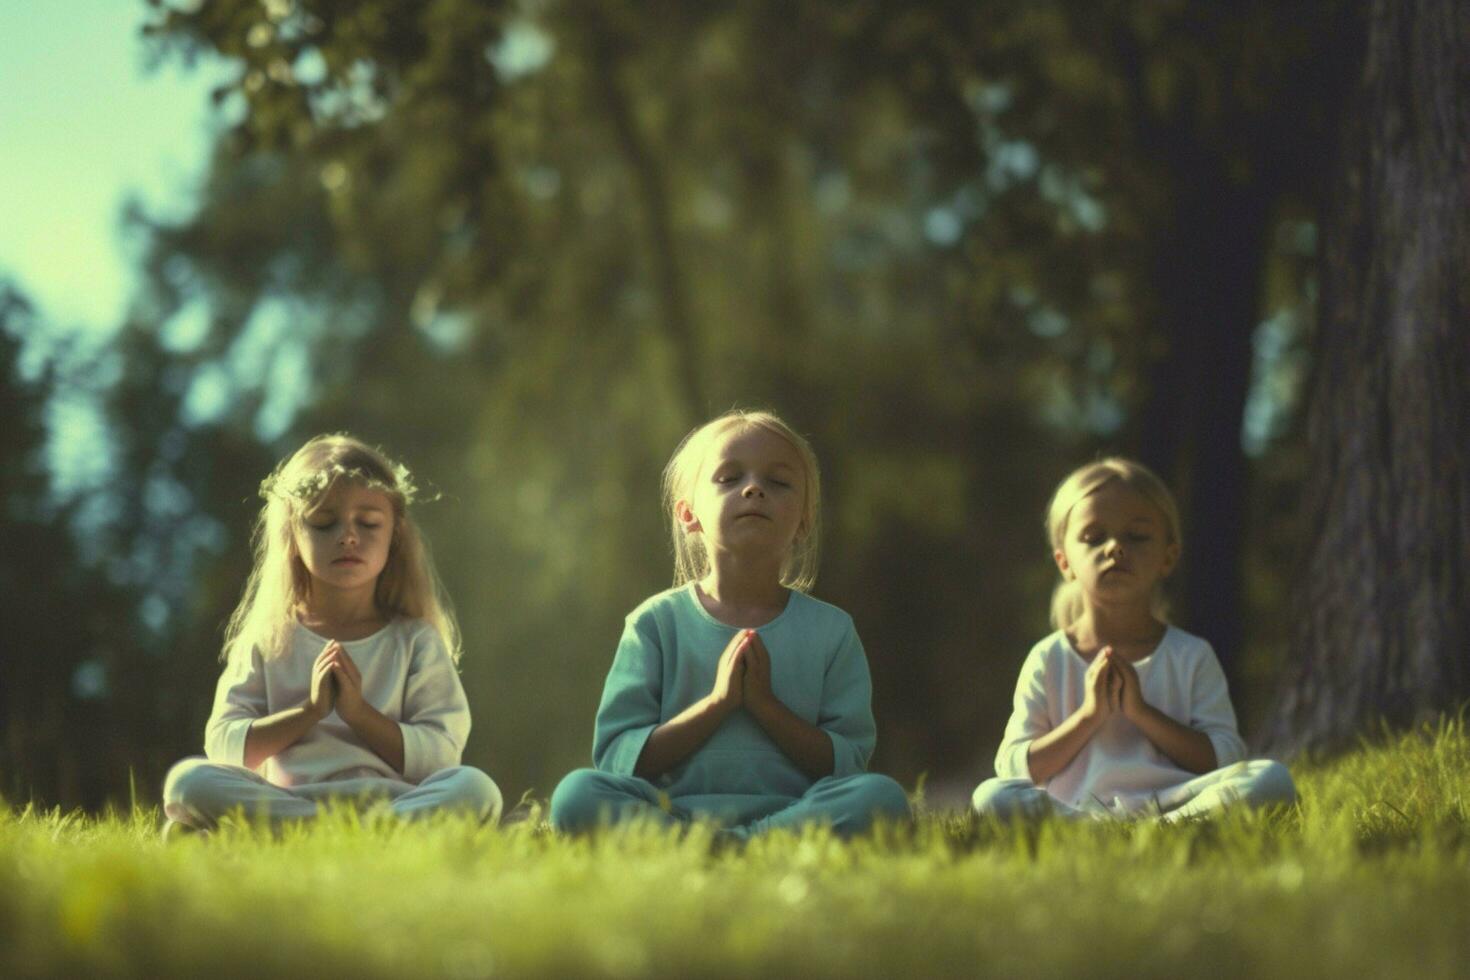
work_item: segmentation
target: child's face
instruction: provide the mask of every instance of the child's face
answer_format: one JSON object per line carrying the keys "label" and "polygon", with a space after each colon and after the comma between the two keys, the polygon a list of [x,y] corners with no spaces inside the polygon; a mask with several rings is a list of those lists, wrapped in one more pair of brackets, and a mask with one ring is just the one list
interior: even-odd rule
{"label": "child's face", "polygon": [[1115,479],[1077,503],[1068,519],[1062,547],[1053,554],[1064,577],[1078,581],[1087,597],[1098,605],[1140,604],[1147,608],[1156,584],[1172,570],[1180,549],[1170,538],[1164,515],[1141,494]]}
{"label": "child's face", "polygon": [[297,548],[316,585],[347,590],[373,586],[386,564],[394,532],[394,514],[390,499],[383,492],[350,483],[339,483],[332,487],[316,506],[304,514],[295,531]]}
{"label": "child's face", "polygon": [[690,499],[678,501],[677,512],[687,533],[701,533],[711,556],[720,551],[784,559],[802,528],[806,488],[805,472],[797,449],[779,435],[761,427],[731,430],[714,439],[696,477]]}

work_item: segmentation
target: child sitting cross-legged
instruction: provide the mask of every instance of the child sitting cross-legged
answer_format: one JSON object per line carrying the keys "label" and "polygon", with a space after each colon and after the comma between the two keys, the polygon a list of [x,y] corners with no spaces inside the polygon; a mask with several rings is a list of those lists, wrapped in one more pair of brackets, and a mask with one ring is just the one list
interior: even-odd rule
{"label": "child sitting cross-legged", "polygon": [[1111,458],[1079,468],[1060,484],[1049,507],[1048,528],[1054,558],[1062,577],[1052,603],[1053,633],[1032,647],[1017,682],[1013,711],[995,762],[997,777],[981,784],[972,796],[975,810],[1003,818],[1158,815],[1167,821],[1205,814],[1233,804],[1252,806],[1293,802],[1296,790],[1285,766],[1269,760],[1247,760],[1220,664],[1208,642],[1164,622],[1160,585],[1178,561],[1181,545],[1177,508],[1169,491],[1153,473],[1133,461]]}
{"label": "child sitting cross-legged", "polygon": [[771,829],[823,822],[842,835],[861,832],[877,818],[908,818],[906,795],[893,779],[864,772],[876,740],[868,666],[850,615],[807,594],[816,570],[819,489],[816,460],[806,441],[770,413],[731,412],[693,431],[677,450],[665,473],[665,503],[676,550],[676,587],[647,600],[629,615],[604,688],[594,732],[593,768],[574,771],[559,784],[551,800],[551,820],[559,830],[575,831],[636,817],[670,825],[706,816],[738,838]]}

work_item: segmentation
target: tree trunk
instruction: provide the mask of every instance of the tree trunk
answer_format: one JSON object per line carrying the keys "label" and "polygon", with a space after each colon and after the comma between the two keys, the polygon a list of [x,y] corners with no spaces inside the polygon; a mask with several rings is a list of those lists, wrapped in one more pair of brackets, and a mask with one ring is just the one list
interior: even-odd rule
{"label": "tree trunk", "polygon": [[1364,13],[1365,57],[1355,90],[1345,106],[1339,160],[1324,218],[1320,316],[1306,420],[1311,466],[1302,501],[1307,528],[1289,660],[1263,742],[1274,753],[1341,747],[1378,722],[1406,725],[1470,699],[1470,322],[1470,7],[1461,0],[1370,0]]}
{"label": "tree trunk", "polygon": [[1190,630],[1210,640],[1232,682],[1242,639],[1242,543],[1245,528],[1246,462],[1241,443],[1241,426],[1250,379],[1252,326],[1259,318],[1263,246],[1272,187],[1255,184],[1234,185],[1207,159],[1181,163],[1179,172],[1195,175],[1180,192],[1172,234],[1162,244],[1157,267],[1163,325],[1170,347],[1152,375],[1150,400],[1141,420],[1140,455],[1178,494],[1185,531],[1184,553],[1174,591],[1183,601],[1184,620]]}

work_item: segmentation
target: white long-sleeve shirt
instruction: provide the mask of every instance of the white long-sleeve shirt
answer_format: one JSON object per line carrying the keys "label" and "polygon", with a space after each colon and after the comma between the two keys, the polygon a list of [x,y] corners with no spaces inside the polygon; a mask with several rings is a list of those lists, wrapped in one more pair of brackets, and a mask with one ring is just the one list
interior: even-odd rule
{"label": "white long-sleeve shirt", "polygon": [[[1197,775],[1174,764],[1122,713],[1113,714],[1065,767],[1043,787],[1058,801],[1080,809],[1132,812]],[[1172,625],[1152,654],[1135,663],[1144,701],[1173,719],[1209,736],[1219,768],[1244,758],[1245,746],[1238,732],[1224,674],[1209,643]],[[1027,754],[1032,741],[1062,723],[1084,703],[1089,662],[1080,656],[1060,630],[1034,645],[1024,663],[1015,690],[1013,711],[994,764],[998,778],[1031,778]]]}
{"label": "white long-sleeve shirt", "polygon": [[[361,673],[364,697],[370,705],[400,725],[404,744],[404,772],[398,773],[359,738],[334,710],[300,739],[263,763],[259,770],[270,782],[283,787],[373,775],[417,784],[437,770],[458,765],[472,723],[467,700],[454,664],[436,631],[425,621],[399,618],[369,637],[341,643]],[[256,651],[227,665],[218,683],[212,713],[205,729],[205,753],[211,761],[243,766],[247,731],[254,720],[303,703],[309,699],[312,664],[329,640],[297,624],[292,633],[288,651],[267,661]]]}

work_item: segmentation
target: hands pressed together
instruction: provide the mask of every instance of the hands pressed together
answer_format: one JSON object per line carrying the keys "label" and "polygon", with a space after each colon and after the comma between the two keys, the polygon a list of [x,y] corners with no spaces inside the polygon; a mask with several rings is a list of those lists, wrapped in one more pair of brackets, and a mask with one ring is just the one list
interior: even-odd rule
{"label": "hands pressed together", "polygon": [[1147,706],[1142,694],[1140,681],[1134,665],[1108,645],[1101,649],[1093,659],[1085,676],[1086,690],[1081,712],[1090,719],[1102,721],[1118,713],[1136,722]]}
{"label": "hands pressed together", "polygon": [[770,655],[758,633],[748,629],[736,632],[719,658],[715,681],[710,694],[710,700],[718,706],[729,709],[744,707],[755,712],[777,700],[772,690]]}
{"label": "hands pressed together", "polygon": [[362,676],[357,666],[339,641],[330,640],[313,663],[309,705],[319,721],[334,709],[342,719],[350,725],[354,725],[354,718],[359,718],[367,704],[362,691]]}
{"label": "hands pressed together", "polygon": [[335,709],[337,714],[367,746],[397,771],[402,772],[405,760],[403,735],[397,722],[380,713],[364,696],[362,673],[341,642],[330,640],[313,663],[310,692],[306,708],[310,712],[312,724],[318,723]]}
{"label": "hands pressed together", "polygon": [[1139,675],[1134,665],[1111,646],[1104,646],[1093,658],[1086,672],[1083,703],[1066,721],[1034,739],[1027,750],[1027,762],[1032,780],[1042,785],[1067,766],[1108,719],[1120,714],[1138,727],[1139,731],[1163,754],[1188,771],[1202,773],[1215,768],[1216,755],[1210,738],[1150,706],[1143,697]]}
{"label": "hands pressed together", "polygon": [[699,748],[735,711],[744,708],[771,739],[801,770],[815,780],[832,774],[835,763],[832,742],[827,733],[790,711],[775,695],[772,686],[770,653],[756,630],[741,629],[732,636],[718,659],[715,678],[709,693],[675,717],[656,727],[646,740],[633,774],[650,779],[671,769]]}
{"label": "hands pressed together", "polygon": [[[743,629],[733,636],[720,656],[711,693],[703,701],[715,709],[710,715],[717,725],[735,709],[744,708],[775,743],[800,769],[815,780],[833,773],[835,762],[832,741],[826,733],[789,710],[774,694],[770,653],[756,630]],[[707,738],[712,729],[706,729],[703,736]]]}
{"label": "hands pressed together", "polygon": [[254,768],[297,742],[335,710],[340,719],[349,726],[362,742],[398,772],[403,772],[404,758],[403,737],[398,723],[376,710],[364,696],[362,673],[341,642],[329,640],[312,664],[308,696],[302,704],[253,720],[247,732],[244,761],[247,767]]}

